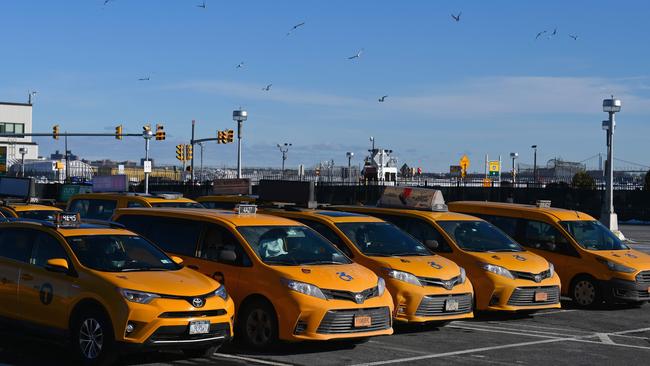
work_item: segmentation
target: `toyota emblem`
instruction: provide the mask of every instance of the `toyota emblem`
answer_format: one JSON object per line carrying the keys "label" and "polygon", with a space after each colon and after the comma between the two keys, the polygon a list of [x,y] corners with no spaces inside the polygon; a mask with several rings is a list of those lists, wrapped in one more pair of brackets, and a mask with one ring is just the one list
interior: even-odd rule
{"label": "toyota emblem", "polygon": [[204,300],[200,298],[193,298],[192,301],[192,305],[196,308],[200,308],[204,306]]}
{"label": "toyota emblem", "polygon": [[443,285],[445,288],[445,289],[449,290],[453,289],[454,285],[452,281],[450,280],[446,281],[443,281]]}
{"label": "toyota emblem", "polygon": [[534,281],[539,283],[540,281],[541,283],[542,278],[543,277],[539,274],[535,275],[534,276]]}
{"label": "toyota emblem", "polygon": [[360,293],[356,293],[354,297],[356,303],[360,304],[363,303],[364,299],[364,295]]}

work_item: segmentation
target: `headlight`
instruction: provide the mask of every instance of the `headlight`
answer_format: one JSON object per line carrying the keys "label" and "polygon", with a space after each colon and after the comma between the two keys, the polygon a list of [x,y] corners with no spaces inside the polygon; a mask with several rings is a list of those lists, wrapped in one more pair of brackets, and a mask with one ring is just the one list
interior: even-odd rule
{"label": "headlight", "polygon": [[460,284],[465,283],[466,279],[466,272],[464,268],[463,267],[459,267],[460,271]]}
{"label": "headlight", "polygon": [[384,293],[386,288],[385,284],[385,280],[381,277],[378,277],[377,287],[378,289],[378,296],[380,296],[381,297]]}
{"label": "headlight", "polygon": [[614,262],[607,260],[599,258],[598,257],[598,261],[604,264],[608,267],[609,270],[617,272],[630,273],[632,273],[636,271],[636,269]]}
{"label": "headlight", "polygon": [[418,286],[422,286],[422,285],[418,278],[412,274],[406,272],[395,270],[390,269],[386,269],[389,277]]}
{"label": "headlight", "polygon": [[132,290],[120,288],[118,290],[123,297],[128,301],[142,304],[146,304],[150,303],[153,299],[161,297],[159,295],[151,293],[143,292]]}
{"label": "headlight", "polygon": [[553,263],[549,262],[549,278],[553,277],[554,273],[554,267]]}
{"label": "headlight", "polygon": [[479,265],[483,270],[497,274],[510,279],[515,279],[515,278],[510,271],[505,268],[500,266],[487,263],[479,263]]}
{"label": "headlight", "polygon": [[283,279],[282,282],[290,289],[297,292],[307,295],[316,297],[322,299],[327,300],[320,288],[314,285],[298,281],[286,279]]}
{"label": "headlight", "polygon": [[224,285],[221,285],[214,293],[214,295],[219,297],[223,299],[223,300],[227,300],[228,296],[227,290],[226,289]]}

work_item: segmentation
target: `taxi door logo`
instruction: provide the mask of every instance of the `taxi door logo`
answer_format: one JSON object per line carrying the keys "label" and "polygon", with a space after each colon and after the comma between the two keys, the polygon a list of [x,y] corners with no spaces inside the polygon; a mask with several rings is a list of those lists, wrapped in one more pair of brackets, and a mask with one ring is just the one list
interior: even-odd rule
{"label": "taxi door logo", "polygon": [[519,255],[515,255],[513,256],[516,260],[521,261],[525,261],[528,260],[524,257]]}
{"label": "taxi door logo", "polygon": [[192,301],[192,305],[196,308],[200,308],[204,306],[204,300],[200,298],[193,298]]}
{"label": "taxi door logo", "polygon": [[639,257],[631,253],[625,253],[625,257],[626,256],[630,258],[637,258]]}
{"label": "taxi door logo", "polygon": [[337,272],[337,274],[341,280],[347,281],[348,282],[352,280],[353,278],[352,276],[347,274],[344,272]]}
{"label": "taxi door logo", "polygon": [[436,263],[432,261],[427,263],[433,268],[436,269],[442,269],[443,267],[443,266]]}

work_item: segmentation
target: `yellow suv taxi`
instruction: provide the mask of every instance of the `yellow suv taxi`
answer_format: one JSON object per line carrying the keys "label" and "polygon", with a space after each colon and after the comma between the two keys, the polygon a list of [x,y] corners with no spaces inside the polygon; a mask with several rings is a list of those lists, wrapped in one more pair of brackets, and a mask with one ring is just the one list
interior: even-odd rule
{"label": "yellow suv taxi", "polygon": [[496,227],[479,218],[462,214],[449,212],[440,191],[427,189],[387,187],[376,206],[334,206],[337,210],[362,213],[378,217],[394,224],[409,233],[434,252],[455,262],[464,268],[474,287],[475,297],[475,310],[528,311],[560,307],[560,279],[554,271],[554,266],[542,257],[526,250]]}
{"label": "yellow suv taxi", "polygon": [[367,268],[353,262],[329,242],[305,225],[287,219],[255,213],[255,206],[240,205],[237,212],[200,209],[174,209],[162,208],[117,210],[113,219],[153,241],[166,251],[183,257],[187,266],[218,280],[226,285],[235,302],[237,311],[236,334],[250,346],[256,348],[267,348],[279,339],[288,341],[366,338],[371,336],[392,334],[392,319],[393,303],[384,281]]}
{"label": "yellow suv taxi", "polygon": [[7,218],[21,218],[41,220],[54,220],[56,214],[63,211],[59,208],[52,205],[49,205],[42,201],[31,202],[22,200],[18,201],[14,200],[5,200],[1,202],[0,211],[0,216]]}
{"label": "yellow suv taxi", "polygon": [[592,217],[581,212],[550,207],[550,201],[540,201],[533,205],[487,202],[465,202],[450,202],[450,210],[471,213],[493,223],[530,250],[544,257],[554,264],[566,295],[572,298],[577,305],[583,307],[596,306],[604,301],[609,303],[616,302],[641,303],[650,300],[650,255],[630,248],[608,229]]}
{"label": "yellow suv taxi", "polygon": [[181,349],[191,356],[201,356],[214,353],[218,346],[232,337],[233,302],[222,285],[180,265],[181,259],[168,256],[149,241],[117,225],[101,225],[81,223],[77,214],[58,214],[55,222],[16,219],[0,221],[0,317],[16,323],[35,327],[43,334],[68,335],[72,352],[83,364],[104,364],[115,358],[120,350],[173,347]]}
{"label": "yellow suv taxi", "polygon": [[71,212],[80,213],[81,217],[85,219],[89,219],[108,220],[116,209],[121,208],[152,207],[172,207],[195,208],[203,208],[203,206],[195,201],[184,197],[178,193],[155,193],[151,194],[135,193],[85,193],[75,195],[70,198],[67,207],[67,211]]}
{"label": "yellow suv taxi", "polygon": [[195,200],[205,207],[211,209],[234,209],[240,204],[255,204],[257,200],[257,197],[252,195],[243,195],[234,194],[230,195],[211,195],[199,197]]}
{"label": "yellow suv taxi", "polygon": [[446,258],[434,254],[412,237],[393,225],[375,217],[360,214],[328,210],[300,208],[290,206],[285,208],[264,208],[264,213],[288,218],[302,223],[310,227],[334,244],[349,257],[358,263],[370,269],[385,280],[395,305],[394,318],[399,321],[410,322],[441,322],[472,317],[473,295],[472,285],[466,278],[465,270]]}

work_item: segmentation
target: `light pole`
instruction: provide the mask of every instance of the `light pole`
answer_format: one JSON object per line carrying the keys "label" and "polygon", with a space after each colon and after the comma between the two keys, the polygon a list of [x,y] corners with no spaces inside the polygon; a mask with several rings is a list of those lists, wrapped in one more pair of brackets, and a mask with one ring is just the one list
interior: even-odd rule
{"label": "light pole", "polygon": [[537,157],[537,145],[532,145],[531,147],[534,151],[534,157],[533,176],[533,180],[536,184],[537,180],[537,163],[536,165]]}
{"label": "light pole", "polygon": [[518,153],[516,152],[512,152],[511,151],[510,156],[512,160],[512,179],[513,187],[516,182],[516,171],[515,162],[518,156]]}
{"label": "light pole", "polygon": [[369,140],[370,140],[372,148],[371,149],[371,154],[374,153],[375,147],[375,138],[372,136],[370,136]]}
{"label": "light pole", "polygon": [[615,99],[612,95],[611,99],[603,99],[603,111],[609,114],[609,119],[602,122],[602,127],[606,132],[607,155],[606,174],[606,185],[605,200],[600,221],[612,231],[618,231],[618,225],[617,216],[614,211],[613,200],[613,140],[614,130],[616,125],[615,120],[615,114],[621,110],[621,99]]}
{"label": "light pole", "polygon": [[203,161],[203,159],[204,146],[203,142],[199,142],[197,143],[200,147],[200,170],[199,179],[202,183],[204,180]]}
{"label": "light pole", "polygon": [[28,149],[24,147],[20,147],[22,148],[19,148],[19,152],[21,155],[21,177],[25,177],[25,156],[28,152]]}
{"label": "light pole", "polygon": [[352,183],[351,164],[351,160],[354,155],[354,153],[352,152],[346,152],[346,155],[348,159],[348,180],[350,184]]}
{"label": "light pole", "polygon": [[[149,161],[149,156],[148,156],[150,140],[153,138],[153,131],[151,130],[151,126],[147,124],[147,125],[143,126],[143,137],[145,141],[145,159],[144,163],[146,166]],[[150,167],[144,167],[145,183],[145,194],[148,194],[149,190],[149,171]]]}
{"label": "light pole", "polygon": [[237,178],[240,179],[242,178],[241,167],[241,151],[242,145],[241,147],[242,141],[242,126],[243,122],[247,120],[247,111],[239,109],[240,110],[234,110],[232,115],[235,122],[237,122],[238,129],[238,133],[237,166]]}
{"label": "light pole", "polygon": [[289,147],[293,146],[292,145],[291,143],[286,143],[286,141],[283,145],[277,144],[277,146],[281,152],[282,154],[282,171],[281,175],[282,179],[284,179],[285,169],[285,162],[287,158],[287,154],[289,150]]}

